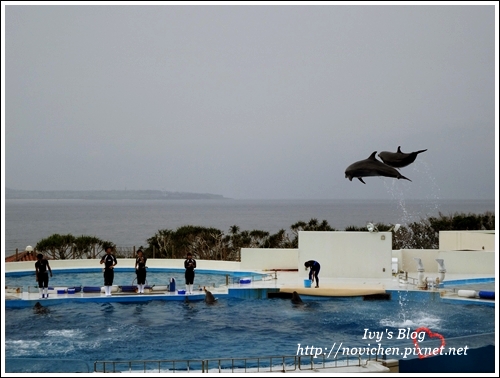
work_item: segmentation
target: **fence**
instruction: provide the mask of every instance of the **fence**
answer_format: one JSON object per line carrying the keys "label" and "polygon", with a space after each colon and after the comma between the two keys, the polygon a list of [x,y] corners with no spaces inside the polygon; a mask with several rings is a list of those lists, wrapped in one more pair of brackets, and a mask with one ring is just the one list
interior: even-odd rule
{"label": "fence", "polygon": [[356,366],[363,366],[370,360],[380,361],[382,356],[372,356],[367,359],[362,359],[360,355],[347,357],[343,356],[330,359],[323,355],[316,357],[309,355],[305,356],[295,355],[290,356],[275,356],[207,359],[179,360],[146,360],[124,361],[96,361],[94,364],[94,372],[103,373],[118,373],[122,372],[139,373],[185,373],[190,372],[213,373],[255,373],[278,372],[292,372],[304,370],[316,370],[336,368]]}

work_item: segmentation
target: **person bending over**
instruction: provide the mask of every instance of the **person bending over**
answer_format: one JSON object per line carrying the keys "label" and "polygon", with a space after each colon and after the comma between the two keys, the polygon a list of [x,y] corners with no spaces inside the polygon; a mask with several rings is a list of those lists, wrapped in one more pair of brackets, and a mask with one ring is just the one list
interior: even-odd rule
{"label": "person bending over", "polygon": [[310,260],[304,263],[304,264],[306,268],[310,268],[309,275],[309,279],[313,281],[316,280],[316,288],[319,288],[319,277],[318,277],[320,269],[320,265],[317,261],[313,260]]}

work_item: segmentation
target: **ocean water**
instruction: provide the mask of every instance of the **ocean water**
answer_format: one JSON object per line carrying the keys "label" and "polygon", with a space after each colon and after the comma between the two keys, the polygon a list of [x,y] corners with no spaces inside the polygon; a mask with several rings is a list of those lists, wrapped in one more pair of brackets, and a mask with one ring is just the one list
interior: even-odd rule
{"label": "ocean water", "polygon": [[299,221],[307,222],[311,219],[326,220],[335,230],[342,230],[350,226],[364,227],[368,222],[390,224],[400,223],[404,225],[441,214],[468,213],[481,214],[487,211],[495,213],[496,207],[495,200],[405,200],[401,198],[390,200],[191,200],[168,201],[148,200],[5,200],[5,237],[3,249],[6,256],[14,254],[17,247],[21,252],[28,245],[35,246],[37,242],[56,233],[78,236],[85,235],[93,236],[110,241],[121,247],[143,246],[147,245],[146,240],[162,229],[174,229],[186,225],[193,225],[218,228],[227,234],[231,226],[236,225],[241,230],[262,230],[275,233],[282,229],[289,231],[291,225]]}

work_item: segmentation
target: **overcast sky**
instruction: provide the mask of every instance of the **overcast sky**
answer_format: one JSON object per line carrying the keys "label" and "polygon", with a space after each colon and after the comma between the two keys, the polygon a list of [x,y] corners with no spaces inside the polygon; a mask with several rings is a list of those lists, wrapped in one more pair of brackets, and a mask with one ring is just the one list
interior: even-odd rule
{"label": "overcast sky", "polygon": [[[65,5],[2,5],[4,12],[2,54],[5,72],[2,120],[3,187],[15,189],[48,190],[98,190],[147,189],[218,194],[235,199],[388,199],[397,196],[412,199],[494,199],[498,158],[498,128],[495,124],[495,57],[495,26],[495,5],[394,6],[370,5],[226,5]],[[396,151],[399,145],[404,153],[426,149],[413,164],[400,170],[411,181],[374,177],[364,178],[366,184],[345,178],[345,169],[352,163],[366,158],[374,151]]]}

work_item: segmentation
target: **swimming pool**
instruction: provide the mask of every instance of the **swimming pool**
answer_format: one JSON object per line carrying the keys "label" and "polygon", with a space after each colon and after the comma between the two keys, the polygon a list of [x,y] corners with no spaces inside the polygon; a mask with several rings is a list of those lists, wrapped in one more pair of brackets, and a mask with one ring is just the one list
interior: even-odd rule
{"label": "swimming pool", "polygon": [[[102,270],[97,268],[92,269],[76,270],[53,270],[53,276],[49,281],[49,286],[53,287],[94,286],[103,286],[103,277]],[[238,280],[242,277],[250,277],[254,280],[262,279],[265,275],[252,272],[221,272],[201,270],[196,272],[194,284],[195,289],[201,286],[216,287],[226,284],[226,275],[230,284]],[[176,286],[181,289],[185,289],[184,269],[168,269],[154,268],[148,270],[146,279],[148,285],[168,285],[172,277],[176,280]],[[5,278],[5,286],[16,288],[21,287],[26,291],[36,291],[38,286],[35,280],[35,276],[34,272],[8,272]],[[121,286],[126,285],[137,285],[135,270],[128,268],[120,268],[115,271],[113,284]]]}
{"label": "swimming pool", "polygon": [[[413,340],[399,336],[400,332],[425,327],[443,336],[451,346],[451,339],[463,347],[471,343],[471,339],[459,337],[494,333],[495,329],[495,308],[491,307],[430,302],[406,301],[403,296],[398,300],[365,301],[360,298],[334,298],[330,300],[307,301],[302,305],[295,305],[285,299],[254,299],[220,298],[214,306],[201,302],[183,302],[153,301],[142,303],[66,303],[49,307],[49,314],[35,314],[32,308],[7,308],[5,314],[5,356],[8,368],[17,371],[16,359],[28,358],[51,360],[51,371],[68,371],[71,367],[57,366],[59,360],[80,360],[92,366],[95,361],[112,360],[204,359],[228,357],[246,357],[276,355],[296,355],[299,347],[312,346],[328,348],[335,343],[351,348],[381,345],[385,347],[413,347]],[[475,339],[475,347],[482,343],[491,343],[491,338],[480,337]],[[367,332],[379,332],[380,340],[366,338]],[[23,365],[24,371],[30,371],[29,366]],[[417,358],[415,354],[407,358]],[[393,338],[387,337],[392,332]]]}

